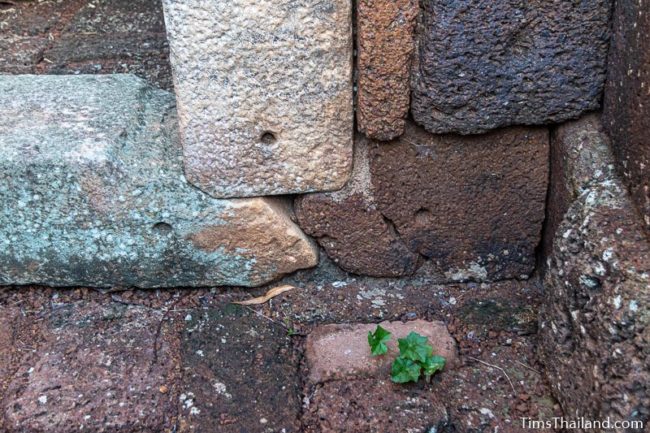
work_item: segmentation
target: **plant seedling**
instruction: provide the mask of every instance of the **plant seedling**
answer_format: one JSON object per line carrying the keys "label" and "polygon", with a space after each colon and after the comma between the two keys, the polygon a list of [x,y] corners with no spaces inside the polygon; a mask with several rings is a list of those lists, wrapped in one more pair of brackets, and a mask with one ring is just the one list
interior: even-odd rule
{"label": "plant seedling", "polygon": [[[428,339],[414,332],[410,332],[406,338],[398,339],[398,347],[400,352],[394,361],[391,367],[391,380],[396,383],[417,382],[422,375],[428,383],[434,374],[443,369],[446,361],[445,358],[439,355],[433,355],[433,347],[428,344]],[[390,339],[391,333],[378,325],[374,333],[369,331],[368,336],[368,342],[373,356],[382,355],[386,353],[388,349],[386,344]]]}

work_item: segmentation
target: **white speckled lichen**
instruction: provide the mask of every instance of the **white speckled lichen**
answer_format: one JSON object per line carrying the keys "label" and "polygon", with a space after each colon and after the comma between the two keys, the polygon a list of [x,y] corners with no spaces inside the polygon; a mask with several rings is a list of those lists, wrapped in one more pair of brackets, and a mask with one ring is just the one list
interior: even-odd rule
{"label": "white speckled lichen", "polygon": [[268,199],[217,200],[188,183],[183,174],[173,95],[150,87],[139,78],[126,76],[0,76],[0,268],[0,284],[22,284],[39,283],[57,286],[132,286],[145,287],[231,285],[253,286],[265,283],[284,273],[317,264],[315,247],[289,219],[283,207]]}
{"label": "white speckled lichen", "polygon": [[351,5],[349,0],[308,0],[299,2],[283,0],[237,0],[233,1],[199,0],[163,0],[177,98],[186,172],[189,181],[216,197],[237,197],[297,193],[340,189],[348,179],[351,167],[353,126]]}

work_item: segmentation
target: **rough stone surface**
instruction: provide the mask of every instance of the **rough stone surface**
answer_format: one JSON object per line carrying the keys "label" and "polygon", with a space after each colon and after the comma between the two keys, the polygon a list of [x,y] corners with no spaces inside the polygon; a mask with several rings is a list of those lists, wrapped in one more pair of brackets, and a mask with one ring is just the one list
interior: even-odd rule
{"label": "rough stone surface", "polygon": [[297,353],[292,349],[291,338],[285,329],[246,309],[235,305],[226,305],[225,307],[190,311],[185,317],[182,339],[183,374],[181,394],[180,431],[187,433],[201,433],[215,431],[227,433],[252,432],[298,432],[301,400]]}
{"label": "rough stone surface", "polygon": [[414,32],[419,9],[418,0],[379,1],[361,0],[357,2],[357,88],[357,129],[373,139],[380,140],[394,139],[403,133],[406,118],[410,103],[410,88],[409,79],[412,55],[415,47]]}
{"label": "rough stone surface", "polygon": [[172,94],[151,87],[134,76],[0,76],[0,200],[3,204],[0,214],[0,284],[26,284],[157,287],[162,286],[235,285],[253,286],[269,281],[282,274],[317,264],[317,252],[314,246],[289,218],[289,212],[281,202],[268,199],[216,200],[194,188],[183,177]]}
{"label": "rough stone surface", "polygon": [[596,117],[588,117],[562,126],[554,137],[552,150],[562,156],[556,157],[551,178],[565,184],[556,189],[566,193],[550,195],[550,202],[559,201],[558,211],[566,210],[557,226],[545,277],[546,297],[540,315],[541,340],[539,350],[555,395],[567,415],[592,419],[637,420],[649,421],[650,341],[648,336],[650,303],[650,247],[644,235],[641,223],[623,184],[614,174],[613,159]]}
{"label": "rough stone surface", "polygon": [[36,1],[15,1],[0,3],[0,73],[19,74],[29,73],[46,74],[91,74],[134,73],[156,86],[171,90],[171,71],[161,1],[141,0],[40,0]]}
{"label": "rough stone surface", "polygon": [[434,349],[434,353],[443,356],[447,359],[446,369],[451,368],[457,363],[458,356],[455,342],[443,322],[428,322],[421,319],[409,322],[381,322],[381,326],[392,333],[392,339],[387,345],[389,350],[386,356],[375,357],[371,355],[367,340],[368,333],[375,330],[377,324],[343,324],[325,325],[315,328],[308,336],[306,346],[306,358],[309,365],[309,378],[312,383],[320,383],[332,380],[341,380],[358,377],[365,378],[389,377],[391,362],[399,352],[397,345],[397,338],[405,338],[412,330],[426,337]]}
{"label": "rough stone surface", "polygon": [[34,70],[34,65],[41,59],[44,50],[47,45],[46,38],[27,36],[7,35],[0,38],[0,71],[13,74],[21,74],[32,73]]}
{"label": "rough stone surface", "polygon": [[238,1],[163,0],[169,39],[185,161],[185,172],[190,182],[216,197],[235,197],[281,194],[340,189],[348,179],[352,160],[353,114],[352,89],[352,41],[350,0],[308,0],[298,3],[288,0]]}
{"label": "rough stone surface", "polygon": [[307,425],[304,431],[308,433],[361,433],[428,432],[445,431],[449,424],[449,419],[446,409],[430,390],[394,384],[386,380],[355,380],[329,382],[316,388],[311,397],[309,405],[312,411],[305,417]]}
{"label": "rough stone surface", "polygon": [[361,274],[390,276],[410,274],[419,266],[418,255],[424,259],[428,269],[441,281],[492,280],[511,278],[525,278],[533,271],[535,262],[534,251],[539,242],[544,214],[548,172],[548,131],[543,128],[511,128],[473,137],[433,135],[408,122],[403,136],[393,142],[380,144],[358,140],[353,180],[343,191],[327,194],[314,194],[297,200],[296,209],[300,225],[310,234],[315,236],[331,257],[345,269]]}
{"label": "rough stone surface", "polygon": [[166,331],[161,329],[163,313],[138,306],[114,305],[110,309],[91,304],[75,303],[61,306],[46,317],[47,325],[44,341],[26,354],[5,395],[3,409],[7,431],[11,433],[26,432],[34,433],[45,432],[68,433],[82,431],[130,433],[136,431],[145,433],[171,430],[178,397],[176,390],[171,387],[164,393],[159,390],[173,382],[178,370],[178,348],[173,339],[157,338]]}
{"label": "rough stone surface", "polygon": [[423,12],[418,38],[419,62],[414,66],[412,76],[412,112],[414,119],[428,130],[435,133],[457,132],[465,134],[477,133],[508,125],[553,123],[576,117],[584,111],[598,108],[604,83],[609,31],[610,0],[588,0],[579,2],[536,0],[531,1],[513,0],[495,2],[491,0],[465,0],[459,1],[421,0]]}
{"label": "rough stone surface", "polygon": [[644,219],[646,235],[650,236],[650,139],[647,134],[650,129],[650,37],[650,3],[646,0],[636,1],[617,1],[613,19],[613,34],[609,53],[603,115],[603,123],[612,141],[612,147],[620,165],[620,171],[631,193],[632,198]]}
{"label": "rough stone surface", "polygon": [[320,244],[339,266],[350,272],[379,277],[392,277],[412,274],[419,265],[419,255],[409,250],[377,208],[371,191],[368,155],[368,147],[373,144],[364,137],[358,134],[355,146],[354,166],[351,181],[341,190],[329,193],[318,193],[301,196],[295,200],[295,212],[301,227],[310,235],[316,238]]}

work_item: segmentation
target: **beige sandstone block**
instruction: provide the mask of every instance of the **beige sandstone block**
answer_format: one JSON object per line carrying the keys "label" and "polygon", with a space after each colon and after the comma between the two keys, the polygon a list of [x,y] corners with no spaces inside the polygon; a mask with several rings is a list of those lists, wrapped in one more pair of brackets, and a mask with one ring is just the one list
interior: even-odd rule
{"label": "beige sandstone block", "polygon": [[297,193],[339,189],[346,183],[351,169],[353,125],[351,4],[349,0],[307,0],[299,2],[284,0],[233,1],[199,0],[163,0],[165,19],[168,33],[184,153],[185,170],[188,181],[218,198]]}

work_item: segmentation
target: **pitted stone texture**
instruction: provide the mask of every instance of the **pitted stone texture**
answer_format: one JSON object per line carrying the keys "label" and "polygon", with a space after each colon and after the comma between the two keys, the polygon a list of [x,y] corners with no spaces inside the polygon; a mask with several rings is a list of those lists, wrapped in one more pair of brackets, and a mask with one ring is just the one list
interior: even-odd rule
{"label": "pitted stone texture", "polygon": [[335,380],[343,380],[355,378],[376,378],[389,377],[391,363],[399,352],[397,345],[397,338],[404,338],[412,331],[428,338],[428,342],[433,346],[434,353],[446,358],[446,368],[452,368],[458,363],[458,357],[456,343],[443,322],[429,322],[422,320],[407,322],[384,322],[379,325],[393,334],[391,340],[387,343],[388,351],[385,356],[372,356],[367,340],[368,332],[373,332],[377,324],[345,324],[323,325],[313,330],[308,336],[306,346],[306,356],[309,368],[309,381],[315,384]]}
{"label": "pitted stone texture", "polygon": [[318,193],[301,196],[295,200],[295,210],[300,226],[308,234],[315,237],[328,254],[339,266],[347,271],[359,274],[381,277],[393,277],[413,274],[419,265],[419,256],[407,248],[393,228],[385,219],[375,205],[371,190],[368,154],[369,140],[358,134],[355,146],[355,154],[353,174],[351,180],[342,190],[329,193]]}
{"label": "pitted stone texture", "polygon": [[612,147],[619,164],[621,173],[631,193],[632,198],[644,219],[646,235],[650,236],[650,139],[647,134],[650,129],[650,37],[650,3],[646,0],[618,1],[614,10],[612,40],[609,54],[603,112],[603,123],[612,141]]}
{"label": "pitted stone texture", "polygon": [[409,77],[415,42],[414,37],[415,24],[419,9],[418,0],[383,0],[379,1],[359,0],[357,4],[357,35],[358,69],[357,117],[358,129],[372,139],[381,140],[394,139],[403,133],[410,102],[410,90]]}
{"label": "pitted stone texture", "polygon": [[290,219],[288,211],[281,202],[267,199],[216,200],[190,185],[182,175],[182,160],[177,134],[173,95],[149,86],[134,76],[0,76],[0,203],[0,284],[38,283],[56,286],[133,286],[144,287],[234,285],[252,286],[262,284],[296,269],[313,266],[317,263],[317,252],[314,246]]}
{"label": "pitted stone texture", "polygon": [[349,178],[352,157],[353,112],[352,89],[352,41],[350,0],[261,1],[241,0],[231,1],[163,0],[184,151],[185,172],[190,182],[216,197],[237,197],[333,190],[341,188]]}
{"label": "pitted stone texture", "polygon": [[372,380],[350,380],[329,382],[317,387],[310,394],[308,405],[309,412],[305,414],[305,433],[353,433],[438,432],[455,431],[444,403],[435,394],[433,390],[394,384],[387,380],[374,379]]}
{"label": "pitted stone texture", "polygon": [[[178,398],[174,383],[179,370],[177,339],[169,335],[167,326],[162,323],[164,312],[137,306],[114,304],[110,306],[78,302],[69,304],[59,304],[46,319],[47,323],[43,341],[31,350],[26,352],[4,398],[2,410],[4,414],[7,431],[11,433],[27,432],[34,433],[69,433],[81,431],[126,433],[172,431]],[[168,388],[164,393],[160,391],[163,386]]]}
{"label": "pitted stone texture", "polygon": [[648,335],[650,302],[650,246],[644,236],[641,223],[623,184],[614,174],[613,159],[597,121],[593,116],[561,126],[553,141],[552,150],[563,154],[553,166],[552,180],[564,182],[565,196],[551,195],[550,200],[566,200],[557,207],[567,210],[557,227],[545,278],[546,297],[540,316],[541,339],[539,349],[554,393],[567,415],[589,419],[650,420],[650,368],[650,339]]}
{"label": "pitted stone texture", "polygon": [[536,0],[511,0],[495,2],[491,0],[465,0],[459,1],[421,0],[423,15],[418,37],[419,63],[414,66],[412,77],[412,113],[415,120],[433,133],[458,132],[464,134],[479,133],[502,126],[521,124],[531,125],[557,122],[576,117],[583,112],[598,108],[604,82],[608,40],[610,0],[588,0],[579,2]]}
{"label": "pitted stone texture", "polygon": [[534,270],[536,245],[540,242],[548,177],[548,129],[515,127],[477,136],[433,135],[411,123],[407,123],[403,137],[388,143],[374,143],[362,138],[357,141],[353,179],[343,190],[332,193],[317,193],[296,200],[296,211],[301,227],[315,237],[333,259],[346,270],[365,275],[382,276],[411,275],[425,259],[429,273],[439,281],[489,281],[510,278],[526,278]]}
{"label": "pitted stone texture", "polygon": [[378,207],[384,216],[394,224],[397,231],[410,250],[418,253],[430,260],[430,264],[450,281],[479,280],[493,280],[509,278],[526,278],[534,269],[536,247],[540,241],[545,206],[548,172],[548,130],[544,128],[509,128],[478,136],[439,136],[430,134],[415,125],[409,124],[404,135],[396,141],[372,148],[370,155],[373,193]]}

